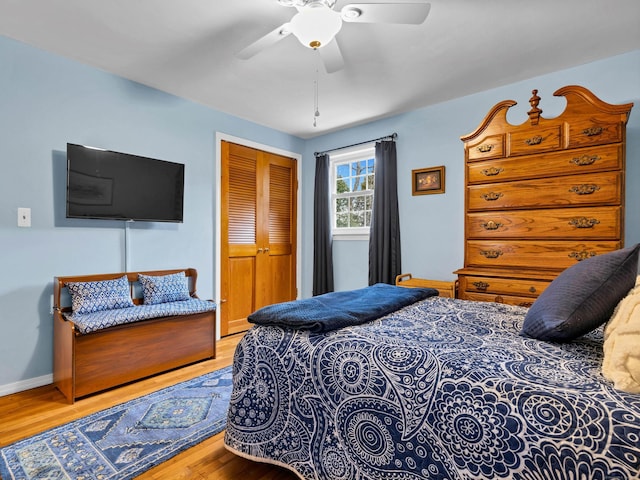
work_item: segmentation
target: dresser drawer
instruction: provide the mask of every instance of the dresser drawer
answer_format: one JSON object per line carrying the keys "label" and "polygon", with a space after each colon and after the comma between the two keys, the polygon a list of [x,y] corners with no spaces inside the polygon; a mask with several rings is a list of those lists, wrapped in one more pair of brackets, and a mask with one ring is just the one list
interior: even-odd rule
{"label": "dresser drawer", "polygon": [[622,248],[621,242],[615,241],[590,242],[552,241],[539,242],[525,240],[515,241],[501,241],[467,240],[465,254],[465,265],[479,267],[497,267],[542,268],[562,270],[580,261],[593,256]]}
{"label": "dresser drawer", "polygon": [[595,116],[587,120],[569,123],[568,146],[570,148],[580,147],[588,145],[596,145],[608,143],[622,142],[622,132],[623,128],[620,123],[611,123],[605,119],[600,120]]}
{"label": "dresser drawer", "polygon": [[498,158],[504,156],[504,135],[490,135],[482,138],[476,142],[468,144],[467,153],[468,151],[468,160],[477,160],[493,158]]}
{"label": "dresser drawer", "polygon": [[494,294],[488,294],[465,292],[460,292],[460,299],[476,301],[501,303],[530,308],[536,298],[532,297],[520,297],[508,295]]}
{"label": "dresser drawer", "polygon": [[478,293],[501,294],[516,296],[529,296],[536,297],[549,286],[550,281],[545,281],[525,279],[489,277],[481,276],[463,276],[460,280],[459,289],[469,293]]}
{"label": "dresser drawer", "polygon": [[470,185],[467,189],[468,210],[492,210],[516,208],[563,207],[574,205],[616,205],[620,203],[622,193],[621,172],[603,172],[576,176],[572,175],[547,179],[528,180],[480,185]]}
{"label": "dresser drawer", "polygon": [[553,150],[557,150],[562,147],[562,132],[560,124],[543,128],[527,128],[508,133],[507,140],[507,156],[527,155],[526,154],[543,152]]}
{"label": "dresser drawer", "polygon": [[620,145],[607,145],[609,146],[592,147],[554,153],[549,153],[532,156],[519,157],[488,161],[471,162],[467,163],[467,179],[469,184],[475,184],[516,180],[531,178],[545,178],[560,175],[582,174],[610,170],[619,170],[622,166],[622,149]]}
{"label": "dresser drawer", "polygon": [[466,228],[469,239],[523,238],[530,239],[536,238],[545,239],[579,239],[587,236],[592,239],[613,240],[620,239],[622,219],[621,207],[617,206],[608,207],[587,207],[554,209],[491,211],[467,214]]}

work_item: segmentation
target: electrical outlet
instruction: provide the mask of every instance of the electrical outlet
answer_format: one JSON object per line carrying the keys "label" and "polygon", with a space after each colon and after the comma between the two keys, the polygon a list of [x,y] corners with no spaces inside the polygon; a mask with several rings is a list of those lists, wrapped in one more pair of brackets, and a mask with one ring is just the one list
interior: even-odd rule
{"label": "electrical outlet", "polygon": [[30,208],[26,208],[20,207],[17,212],[18,220],[17,225],[18,223],[18,227],[31,227],[31,210]]}

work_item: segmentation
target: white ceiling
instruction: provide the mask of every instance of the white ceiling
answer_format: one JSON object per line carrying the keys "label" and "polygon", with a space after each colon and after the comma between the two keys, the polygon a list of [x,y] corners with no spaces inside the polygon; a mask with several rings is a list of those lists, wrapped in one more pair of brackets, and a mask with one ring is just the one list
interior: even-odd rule
{"label": "white ceiling", "polygon": [[[337,36],[345,61],[344,69],[327,75],[315,51],[303,47],[293,34],[250,59],[241,60],[234,55],[258,38],[291,19],[296,11],[269,0],[0,0],[0,34],[216,109],[305,139],[329,132],[614,55],[640,49],[640,0],[432,0],[430,13],[423,25],[344,24]],[[319,114],[317,128],[313,126],[314,96],[313,85],[319,65]],[[338,0],[336,10],[350,1]]]}

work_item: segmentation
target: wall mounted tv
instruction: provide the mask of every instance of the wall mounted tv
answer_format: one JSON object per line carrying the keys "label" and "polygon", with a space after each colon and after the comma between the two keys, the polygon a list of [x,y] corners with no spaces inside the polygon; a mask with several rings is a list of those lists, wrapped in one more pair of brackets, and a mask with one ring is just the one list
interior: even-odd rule
{"label": "wall mounted tv", "polygon": [[133,221],[183,222],[184,164],[177,163],[67,143],[67,181],[66,214],[67,218],[85,218]]}

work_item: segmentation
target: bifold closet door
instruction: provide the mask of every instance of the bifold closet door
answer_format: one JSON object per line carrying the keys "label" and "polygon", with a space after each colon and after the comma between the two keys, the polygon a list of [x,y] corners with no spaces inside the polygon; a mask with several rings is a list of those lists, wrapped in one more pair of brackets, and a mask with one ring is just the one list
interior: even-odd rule
{"label": "bifold closet door", "polygon": [[222,336],[240,332],[248,329],[247,316],[259,308],[274,303],[296,299],[296,194],[297,186],[296,163],[294,159],[223,141],[222,146],[221,198],[222,228],[220,321]]}

